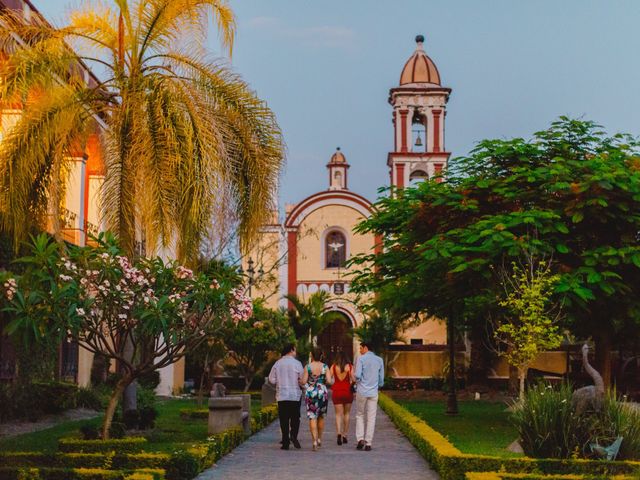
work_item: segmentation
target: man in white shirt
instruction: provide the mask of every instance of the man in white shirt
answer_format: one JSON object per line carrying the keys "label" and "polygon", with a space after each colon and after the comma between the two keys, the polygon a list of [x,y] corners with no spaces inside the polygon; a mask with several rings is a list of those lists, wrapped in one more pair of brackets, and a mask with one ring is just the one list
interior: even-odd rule
{"label": "man in white shirt", "polygon": [[303,374],[303,367],[301,362],[296,359],[296,350],[294,344],[288,344],[282,351],[282,356],[273,366],[268,378],[270,383],[276,385],[276,398],[278,405],[278,412],[282,436],[282,450],[289,450],[290,441],[299,450],[300,444],[297,438],[300,424],[301,392],[300,380]]}

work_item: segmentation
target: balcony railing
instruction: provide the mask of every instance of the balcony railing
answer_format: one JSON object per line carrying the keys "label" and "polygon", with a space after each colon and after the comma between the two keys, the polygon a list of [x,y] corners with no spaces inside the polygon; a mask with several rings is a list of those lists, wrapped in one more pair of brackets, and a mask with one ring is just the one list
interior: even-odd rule
{"label": "balcony railing", "polygon": [[88,221],[85,221],[85,227],[84,229],[85,233],[91,236],[96,237],[100,234],[100,230],[97,225],[94,224]]}

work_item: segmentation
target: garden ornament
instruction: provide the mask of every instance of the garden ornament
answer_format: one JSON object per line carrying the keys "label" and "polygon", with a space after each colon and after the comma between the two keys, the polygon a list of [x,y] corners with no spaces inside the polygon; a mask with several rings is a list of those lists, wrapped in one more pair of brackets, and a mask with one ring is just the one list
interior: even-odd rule
{"label": "garden ornament", "polygon": [[226,387],[221,383],[213,383],[211,391],[209,396],[213,398],[224,397],[226,396]]}
{"label": "garden ornament", "polygon": [[605,392],[603,379],[597,370],[590,365],[588,359],[589,347],[585,343],[582,348],[582,354],[583,366],[585,370],[593,379],[595,385],[585,386],[573,392],[572,401],[574,407],[577,414],[581,414],[587,411],[598,411],[601,409]]}
{"label": "garden ornament", "polygon": [[590,444],[591,451],[601,458],[611,461],[615,460],[619,451],[623,438],[624,437],[618,436],[614,442],[610,446],[606,447],[602,446],[597,443]]}

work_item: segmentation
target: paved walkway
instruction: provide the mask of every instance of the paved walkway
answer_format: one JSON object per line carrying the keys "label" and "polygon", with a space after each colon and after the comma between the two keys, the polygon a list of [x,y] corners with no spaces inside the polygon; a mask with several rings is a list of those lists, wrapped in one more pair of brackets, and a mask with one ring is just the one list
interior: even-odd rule
{"label": "paved walkway", "polygon": [[279,449],[280,429],[277,421],[249,439],[225,457],[216,465],[200,474],[196,480],[238,480],[249,479],[272,480],[310,480],[358,478],[369,480],[386,480],[394,478],[405,480],[438,480],[439,477],[408,441],[395,427],[386,415],[379,408],[377,416],[377,426],[371,452],[357,451],[354,434],[355,424],[355,409],[351,418],[351,425],[348,437],[349,443],[340,447],[336,443],[335,425],[332,404],[330,404],[327,422],[327,430],[324,435],[322,448],[316,452],[311,451],[311,439],[305,414],[301,419],[301,430],[299,436],[302,446],[301,450],[293,449],[285,451]]}

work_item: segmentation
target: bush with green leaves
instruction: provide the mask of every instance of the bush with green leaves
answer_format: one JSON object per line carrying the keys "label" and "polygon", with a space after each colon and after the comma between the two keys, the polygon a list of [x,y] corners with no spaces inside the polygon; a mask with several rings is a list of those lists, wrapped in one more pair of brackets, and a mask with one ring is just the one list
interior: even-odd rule
{"label": "bush with green leaves", "polygon": [[581,441],[579,432],[582,428],[583,419],[575,414],[572,405],[572,388],[567,384],[563,384],[555,388],[543,384],[539,384],[528,389],[525,393],[523,398],[515,404],[512,419],[517,428],[521,445],[525,453],[529,456],[539,458],[568,458],[576,453],[580,454],[584,446]]}
{"label": "bush with green leaves", "polygon": [[235,325],[229,325],[222,330],[221,338],[228,351],[228,355],[235,363],[235,367],[245,380],[244,391],[248,391],[256,373],[266,361],[269,353],[274,352],[278,353],[286,344],[294,341],[294,334],[287,317],[283,312],[267,308],[258,300],[253,307],[253,314],[249,320]]}
{"label": "bush with green leaves", "polygon": [[597,443],[602,446],[609,446],[619,437],[623,437],[617,460],[640,460],[640,413],[628,403],[618,401],[615,391],[608,392],[605,396],[602,409],[578,414],[572,402],[573,389],[567,383],[554,387],[539,384],[527,390],[523,398],[515,404],[512,419],[519,433],[519,440],[526,455],[536,458],[595,458],[589,445]]}

